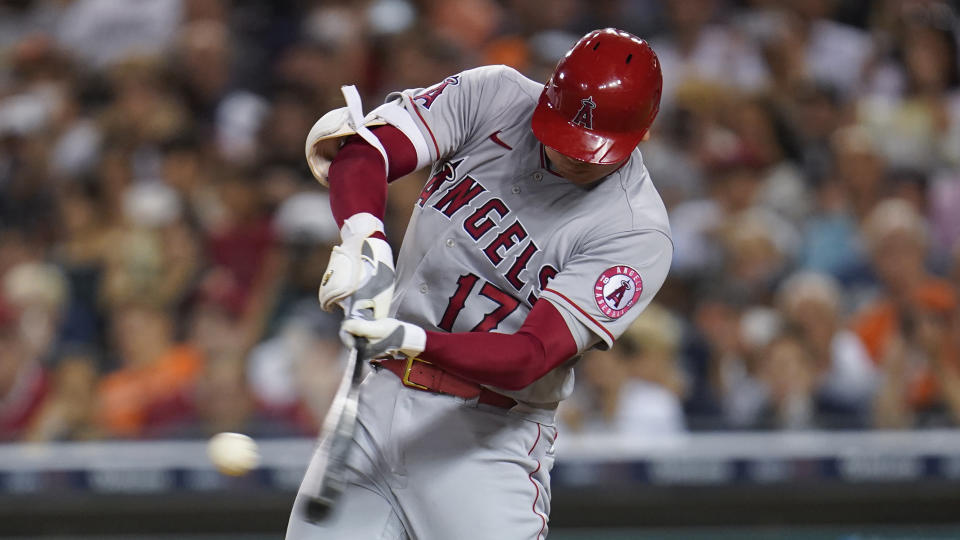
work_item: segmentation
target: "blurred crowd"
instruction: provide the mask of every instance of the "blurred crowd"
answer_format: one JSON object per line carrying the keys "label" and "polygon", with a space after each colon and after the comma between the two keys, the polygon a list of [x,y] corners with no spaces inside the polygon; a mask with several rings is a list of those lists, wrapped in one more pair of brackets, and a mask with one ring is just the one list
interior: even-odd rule
{"label": "blurred crowd", "polygon": [[[577,391],[561,408],[562,431],[662,434],[690,430],[903,428],[956,425],[960,420],[960,77],[957,5],[930,0],[550,0],[454,0],[0,0],[0,440],[69,440],[203,436],[228,429],[261,436],[314,434],[340,378],[339,316],[319,311],[315,293],[331,246],[339,239],[324,190],[312,179],[303,157],[304,138],[316,117],[342,104],[340,84],[358,84],[368,110],[394,89],[428,86],[464,68],[502,62],[544,82],[561,55],[586,31],[607,26],[623,28],[649,40],[662,62],[665,95],[643,158],[670,212],[676,250],[671,274],[660,295],[610,351],[592,351],[579,363]],[[391,184],[386,230],[396,249],[425,177],[425,170]]]}

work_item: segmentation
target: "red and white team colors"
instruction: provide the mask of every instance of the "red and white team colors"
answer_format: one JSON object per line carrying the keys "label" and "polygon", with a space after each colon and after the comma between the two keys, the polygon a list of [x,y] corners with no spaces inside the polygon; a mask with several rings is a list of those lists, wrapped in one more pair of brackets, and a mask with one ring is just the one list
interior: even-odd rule
{"label": "red and white team colors", "polygon": [[[364,121],[371,125],[389,123],[406,136],[416,153],[417,169],[432,166],[430,177],[419,196],[398,257],[395,292],[389,316],[395,325],[411,323],[427,331],[426,354],[438,339],[466,341],[477,332],[516,334],[537,302],[550,303],[532,314],[531,320],[546,311],[553,323],[545,333],[557,337],[568,328],[565,348],[535,376],[557,365],[529,385],[508,389],[489,386],[465,399],[457,391],[431,392],[406,380],[412,369],[427,369],[422,361],[387,359],[364,380],[360,396],[357,433],[348,459],[349,484],[328,522],[312,525],[299,518],[296,506],[287,531],[287,540],[338,539],[538,540],[547,536],[557,404],[573,392],[573,364],[588,348],[609,348],[652,299],[665,281],[673,251],[667,213],[636,147],[656,113],[660,89],[660,67],[646,43],[624,32],[605,30],[589,34],[576,47],[589,61],[609,50],[613,86],[639,73],[641,92],[615,90],[617,104],[641,118],[622,122],[609,101],[610,86],[595,84],[587,95],[576,94],[550,111],[543,123],[531,122],[545,87],[504,66],[486,66],[451,76],[431,87],[394,93]],[[600,180],[584,186],[553,173],[542,140],[571,140],[561,129],[584,130],[580,149],[616,170]],[[478,385],[443,370],[446,356],[429,365],[437,386]],[[633,123],[637,128],[616,139],[599,137],[601,124]],[[300,493],[312,493],[324,456],[316,453]],[[454,354],[474,364],[495,357],[514,359],[492,349],[481,355]],[[646,109],[633,107],[636,95],[649,95]],[[515,336],[486,336],[507,344]],[[354,97],[353,118],[362,117]]]}
{"label": "red and white team colors", "polygon": [[[399,254],[393,316],[431,330],[515,332],[535,302],[543,299],[554,304],[564,317],[581,352],[600,342],[602,347],[609,347],[652,299],[665,280],[673,254],[667,213],[637,149],[626,163],[603,181],[583,188],[550,172],[542,145],[530,129],[532,113],[544,86],[505,66],[485,66],[453,76],[432,87],[391,94],[383,108],[403,107],[418,130],[402,129],[418,150],[418,167],[434,163],[432,173],[419,198]],[[572,362],[559,367],[521,391],[496,390],[512,397],[534,409],[551,408],[573,391]]]}

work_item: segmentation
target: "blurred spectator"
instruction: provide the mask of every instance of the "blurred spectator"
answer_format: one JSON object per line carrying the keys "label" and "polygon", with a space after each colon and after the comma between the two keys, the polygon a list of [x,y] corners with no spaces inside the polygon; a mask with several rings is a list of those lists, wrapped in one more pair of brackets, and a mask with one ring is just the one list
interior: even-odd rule
{"label": "blurred spectator", "polygon": [[99,385],[97,415],[100,427],[108,437],[136,437],[166,424],[177,421],[187,414],[184,405],[184,394],[190,391],[203,370],[203,357],[193,345],[176,343],[174,336],[174,323],[169,313],[149,303],[136,303],[132,302],[113,308],[111,335],[121,368],[104,377]]}
{"label": "blurred spectator", "polygon": [[[879,204],[864,223],[864,237],[880,282],[883,287],[881,297],[863,309],[854,320],[854,328],[883,373],[885,382],[878,397],[877,422],[884,426],[904,426],[911,422],[910,410],[928,408],[938,404],[942,384],[947,392],[951,379],[933,371],[934,361],[949,366],[957,350],[948,337],[956,305],[956,291],[950,283],[932,275],[925,267],[927,236],[923,220],[916,210],[905,201],[892,199]],[[920,354],[921,360],[910,362],[906,359]]]}
{"label": "blurred spectator", "polygon": [[396,36],[388,45],[391,49],[392,62],[383,66],[383,82],[380,86],[386,91],[392,91],[401,88],[420,88],[435,84],[451,74],[470,66],[463,61],[464,52],[454,43],[438,35],[429,29],[418,29]]}
{"label": "blurred spectator", "polygon": [[0,49],[6,49],[19,43],[23,43],[28,36],[52,32],[61,16],[64,6],[57,2],[34,2],[26,0],[8,1],[0,5]]}
{"label": "blurred spectator", "polygon": [[711,0],[669,0],[666,8],[670,32],[664,36],[653,39],[651,43],[663,66],[663,108],[670,108],[678,92],[686,84],[704,84],[735,88],[750,91],[757,90],[765,85],[767,76],[766,68],[755,43],[745,39],[732,28],[726,26],[710,24],[715,14],[718,2]]}
{"label": "blurred spectator", "polygon": [[276,337],[263,342],[253,349],[247,361],[247,377],[254,398],[265,416],[278,428],[278,424],[298,433],[312,433],[317,429],[328,409],[341,379],[343,350],[339,337],[339,317],[323,312],[314,301],[303,301],[295,305]]}
{"label": "blurred spectator", "polygon": [[[453,42],[465,50],[475,50],[487,43],[501,23],[502,9],[495,0],[447,0],[433,3],[430,7],[427,18],[429,24],[438,29],[440,36]],[[563,13],[566,6],[574,3],[567,0],[560,0],[552,5],[551,14]],[[513,0],[514,12],[521,16],[525,15],[521,7],[537,3],[520,0]],[[537,17],[531,17],[532,21],[543,17],[545,12],[537,6],[535,10]]]}
{"label": "blurred spectator", "polygon": [[275,214],[274,227],[282,239],[288,243],[307,243],[325,245],[339,242],[339,229],[335,221],[328,211],[329,205],[329,198],[326,193],[317,191],[304,191],[287,198]]}
{"label": "blurred spectator", "polygon": [[271,336],[277,328],[277,321],[289,315],[296,306],[303,302],[315,302],[318,285],[325,271],[331,249],[340,241],[339,229],[329,210],[329,198],[326,193],[315,191],[303,191],[283,201],[275,214],[273,225],[282,243],[283,275],[280,281],[267,330]]}
{"label": "blurred spectator", "polygon": [[221,432],[252,432],[255,427],[253,416],[254,405],[249,388],[247,387],[243,363],[237,359],[223,358],[207,362],[197,382],[192,398],[195,417],[191,419],[195,433],[203,437],[208,437]]}
{"label": "blurred spectator", "polygon": [[834,422],[841,427],[847,422],[863,427],[876,386],[877,378],[875,366],[859,337],[843,326],[842,292],[839,283],[827,275],[812,273],[797,273],[787,278],[778,292],[778,304],[787,324],[793,327],[811,353],[811,358],[818,413],[827,424]]}
{"label": "blurred spectator", "polygon": [[[717,143],[716,156],[711,168],[710,199],[695,199],[679,204],[670,214],[675,246],[673,270],[681,274],[692,274],[700,276],[721,270],[726,263],[747,273],[733,279],[767,279],[753,272],[758,271],[768,277],[773,277],[766,271],[775,272],[795,254],[799,240],[798,234],[789,223],[766,208],[756,205],[760,184],[760,170],[755,157],[735,140],[731,140],[732,148],[726,148],[731,154],[721,155],[727,143]],[[748,226],[755,234],[749,238],[750,234],[740,228]],[[754,262],[765,267],[764,271],[757,267],[747,268]],[[764,260],[747,261],[758,257]]]}
{"label": "blurred spectator", "polygon": [[103,432],[99,427],[95,416],[97,399],[98,369],[100,363],[96,358],[93,351],[81,348],[74,348],[63,353],[58,360],[57,366],[52,375],[51,389],[24,438],[34,442],[90,439],[103,436]]}
{"label": "blurred spectator", "polygon": [[175,191],[183,206],[184,221],[202,230],[209,230],[223,222],[225,210],[214,181],[216,172],[204,150],[201,139],[195,131],[179,134],[171,139],[164,141],[160,147],[160,176],[164,183]]}
{"label": "blurred spectator", "polygon": [[840,307],[837,303],[838,286],[827,277],[813,274],[798,274],[786,280],[778,293],[779,311],[757,305],[736,313],[732,304],[703,303],[698,313],[699,326],[711,345],[715,388],[727,425],[740,428],[771,428],[852,427],[865,425],[876,383],[873,364],[858,338],[842,328]]}
{"label": "blurred spectator", "polygon": [[51,391],[57,393],[57,382],[51,380],[49,367],[59,345],[60,330],[70,293],[67,281],[60,269],[54,265],[34,262],[22,262],[9,269],[3,276],[0,300],[0,388],[0,429],[0,440],[13,436],[30,437],[45,415],[45,403]]}
{"label": "blurred spectator", "polygon": [[9,307],[14,312],[19,325],[20,341],[28,358],[36,360],[46,360],[52,353],[57,341],[59,327],[69,292],[66,280],[59,268],[53,265],[37,263],[22,263],[8,270],[3,277],[2,297]]}
{"label": "blurred spectator", "polygon": [[182,28],[177,49],[177,57],[178,63],[176,72],[182,79],[182,92],[194,119],[203,122],[211,122],[217,107],[229,90],[231,71],[230,42],[229,29],[221,22],[207,19],[188,23]]}
{"label": "blurred spectator", "polygon": [[[367,19],[362,5],[350,5],[350,3],[319,3],[308,7],[303,15],[301,30],[303,44],[294,45],[290,50],[296,52],[302,49],[302,45],[308,45],[307,49],[320,53],[324,63],[320,72],[315,72],[306,65],[299,64],[291,71],[281,72],[282,79],[295,85],[307,82],[305,89],[319,91],[320,95],[328,97],[332,94],[339,97],[339,85],[363,83],[368,69],[369,43],[365,38],[367,31]],[[325,109],[336,105],[320,102]]]}
{"label": "blurred spectator", "polygon": [[958,329],[957,298],[953,290],[922,286],[914,290],[910,305],[901,315],[900,327],[888,342],[882,361],[883,383],[877,397],[875,415],[876,426],[887,428],[954,425],[960,422],[960,341],[957,336]]}
{"label": "blurred spectator", "polygon": [[768,302],[777,281],[782,277],[792,258],[796,243],[795,233],[789,226],[772,215],[757,209],[751,209],[727,220],[719,231],[721,245],[724,249],[725,264],[723,268],[723,279],[754,302]]}
{"label": "blurred spectator", "polygon": [[873,43],[864,31],[831,19],[840,3],[835,0],[790,0],[785,3],[789,8],[773,33],[782,39],[781,45],[792,49],[803,55],[802,68],[805,75],[814,81],[831,84],[843,94],[849,96],[861,88],[867,64],[873,53]]}
{"label": "blurred spectator", "polygon": [[[304,152],[304,133],[308,133],[316,118],[311,101],[311,94],[304,88],[290,85],[276,89],[272,97],[272,108],[264,117],[260,126],[262,160],[267,163],[282,164],[295,169],[306,171]],[[339,94],[335,107],[343,106]]]}
{"label": "blurred spectator", "polygon": [[171,401],[162,405],[163,421],[155,421],[146,426],[140,436],[150,438],[208,438],[220,432],[233,432],[248,433],[255,436],[290,435],[292,431],[265,421],[258,417],[250,390],[246,383],[244,364],[236,358],[220,357],[206,360],[192,384],[186,387]]}
{"label": "blurred spectator", "polygon": [[[148,57],[138,57],[125,60],[110,69],[108,75],[115,97],[99,118],[107,142],[117,150],[128,152],[149,151],[151,147],[170,139],[187,128],[189,121],[188,112],[182,101],[173,93],[170,82],[166,77],[159,59]],[[146,154],[138,154],[128,165],[134,178],[155,178],[159,173],[152,159],[148,160]]]}
{"label": "blurred spectator", "polygon": [[[849,126],[836,131],[831,139],[836,160],[834,168],[834,176],[831,180],[837,184],[841,196],[840,203],[858,222],[866,217],[885,194],[884,172],[886,164],[883,152],[877,146],[876,138],[866,130],[858,126]],[[833,206],[829,203],[823,206]]]}
{"label": "blurred spectator", "polygon": [[25,326],[13,309],[0,303],[0,442],[15,440],[23,436],[40,411],[41,406],[49,390],[49,376],[37,357],[31,353],[30,348],[22,334],[22,330]]}
{"label": "blurred spectator", "polygon": [[724,427],[743,428],[759,427],[764,412],[769,403],[770,389],[760,375],[760,368],[767,360],[766,356],[768,349],[782,329],[782,318],[775,310],[760,306],[741,307],[718,298],[713,302],[702,305],[697,314],[698,327],[706,338],[709,346],[711,381],[719,403]]}
{"label": "blurred spectator", "polygon": [[927,9],[905,14],[897,28],[891,56],[878,68],[876,92],[861,99],[858,105],[858,120],[876,135],[883,152],[893,164],[927,171],[944,163],[960,164],[960,70],[955,14],[936,10],[937,2],[931,2]]}
{"label": "blurred spectator", "polygon": [[795,225],[809,214],[811,201],[799,169],[794,160],[798,158],[794,130],[788,126],[785,115],[771,99],[755,98],[740,101],[732,106],[727,121],[738,138],[744,150],[754,161],[762,180],[758,190],[756,202],[760,205],[776,212],[778,216]]}
{"label": "blurred spectator", "polygon": [[851,280],[856,272],[861,271],[865,257],[859,230],[861,221],[870,213],[885,194],[884,160],[876,148],[873,137],[864,129],[852,126],[839,129],[831,136],[831,149],[835,157],[835,163],[829,176],[819,185],[817,195],[817,211],[805,224],[803,244],[803,265],[813,270],[828,273],[842,280]]}
{"label": "blurred spectator", "polygon": [[681,402],[686,385],[678,366],[677,354],[681,336],[681,326],[673,315],[657,304],[651,304],[617,341],[610,351],[593,351],[586,355],[580,370],[581,378],[574,397],[562,404],[561,416],[566,428],[574,432],[595,433],[603,432],[627,435],[666,435],[686,431]]}
{"label": "blurred spectator", "polygon": [[[0,1],[0,178],[0,271],[6,315],[0,318],[0,436],[41,440],[200,435],[226,427],[273,435],[314,431],[340,373],[335,317],[310,314],[332,244],[339,238],[324,191],[313,182],[303,160],[304,136],[321,113],[343,105],[340,85],[357,84],[369,111],[391,90],[429,86],[465,68],[503,62],[542,82],[577,36],[596,27],[618,26],[650,40],[664,68],[662,111],[640,151],[670,213],[676,250],[671,275],[657,299],[670,315],[654,309],[636,349],[590,354],[584,361],[575,405],[586,428],[612,429],[620,402],[649,404],[622,414],[648,430],[853,427],[869,422],[890,427],[957,424],[960,405],[953,368],[960,345],[960,322],[953,312],[960,275],[960,85],[955,4],[938,0],[871,2],[776,0],[595,0],[501,0],[322,2],[228,2],[223,0]],[[399,242],[428,171],[422,170],[391,184],[385,223],[390,242]],[[682,395],[685,417],[675,412]]]}
{"label": "blurred spectator", "polygon": [[93,344],[99,341],[102,323],[99,308],[99,292],[101,273],[109,249],[108,219],[99,186],[92,181],[84,180],[65,186],[58,204],[60,232],[58,240],[51,248],[51,258],[63,271],[68,282],[71,293],[60,335],[63,342]]}
{"label": "blurred spectator", "polygon": [[931,274],[926,268],[925,259],[927,240],[926,228],[920,215],[907,202],[897,199],[889,199],[877,206],[863,224],[864,240],[882,289],[880,297],[862,310],[853,320],[853,327],[876,362],[881,363],[884,353],[902,326],[902,317],[917,302],[917,294],[929,294],[936,297],[949,298],[955,292],[949,283]]}
{"label": "blurred spectator", "polygon": [[814,397],[816,376],[812,352],[807,348],[803,339],[791,333],[785,333],[775,338],[757,358],[758,362],[755,367],[756,377],[762,386],[762,391],[765,399],[759,416],[750,427],[771,429],[809,429],[816,426]]}
{"label": "blurred spectator", "polygon": [[833,134],[843,122],[843,112],[840,97],[835,89],[829,85],[805,82],[794,87],[791,95],[780,95],[778,103],[785,108],[790,124],[797,139],[799,164],[807,179],[815,184],[825,180],[833,161],[833,154],[831,146],[831,138]]}
{"label": "blurred spectator", "polygon": [[507,22],[523,35],[529,35],[535,32],[546,29],[568,29],[572,25],[576,24],[578,17],[583,15],[587,10],[582,2],[574,0],[559,0],[553,3],[550,10],[544,10],[542,4],[536,0],[507,0],[506,4],[511,16]]}
{"label": "blurred spectator", "polygon": [[197,270],[197,253],[199,248],[194,237],[182,219],[182,204],[176,192],[158,181],[140,183],[125,190],[122,203],[125,220],[124,226],[113,226],[106,241],[110,246],[105,255],[104,275],[100,290],[101,300],[109,306],[123,304],[135,299],[142,302],[150,302],[169,307],[185,297],[186,289]]}
{"label": "blurred spectator", "polygon": [[235,359],[241,358],[244,353],[244,343],[240,322],[243,306],[243,297],[238,285],[229,275],[223,272],[213,271],[207,273],[198,285],[193,297],[187,302],[186,326],[183,330],[186,340],[197,349],[199,353],[208,359],[230,358]]}
{"label": "blurred spectator", "polygon": [[101,67],[131,56],[162,53],[171,45],[180,19],[182,6],[180,0],[135,0],[118,3],[108,0],[77,0],[70,3],[62,15],[56,33],[62,46],[76,55],[79,59],[96,67]]}
{"label": "blurred spectator", "polygon": [[268,312],[274,301],[283,271],[283,258],[270,217],[261,196],[256,179],[244,173],[237,172],[222,179],[217,186],[224,210],[223,219],[208,231],[205,246],[212,268],[208,271],[224,275],[223,279],[231,280],[238,296],[242,312],[241,335],[243,341],[242,350],[247,351],[259,338],[267,321]]}

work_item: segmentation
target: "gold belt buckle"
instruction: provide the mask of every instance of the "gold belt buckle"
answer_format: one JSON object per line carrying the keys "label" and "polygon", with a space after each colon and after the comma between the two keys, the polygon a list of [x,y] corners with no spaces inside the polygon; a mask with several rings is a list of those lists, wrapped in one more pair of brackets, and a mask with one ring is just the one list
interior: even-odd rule
{"label": "gold belt buckle", "polygon": [[427,364],[431,364],[431,362],[425,361],[416,357],[408,357],[404,371],[404,375],[402,378],[402,383],[406,386],[428,391],[432,390],[426,386],[410,381],[409,379],[413,366],[414,362],[421,362]]}

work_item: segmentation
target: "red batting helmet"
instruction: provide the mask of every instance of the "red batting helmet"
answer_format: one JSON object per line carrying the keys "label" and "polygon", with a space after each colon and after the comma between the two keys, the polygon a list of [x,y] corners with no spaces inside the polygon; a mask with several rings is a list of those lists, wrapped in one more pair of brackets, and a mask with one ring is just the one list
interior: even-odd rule
{"label": "red batting helmet", "polygon": [[560,61],[542,93],[532,119],[532,131],[542,143],[569,157],[590,163],[603,164],[615,163],[626,159],[645,135],[658,112],[662,86],[662,78],[659,60],[647,42],[625,31],[609,28],[594,31],[584,36]]}

